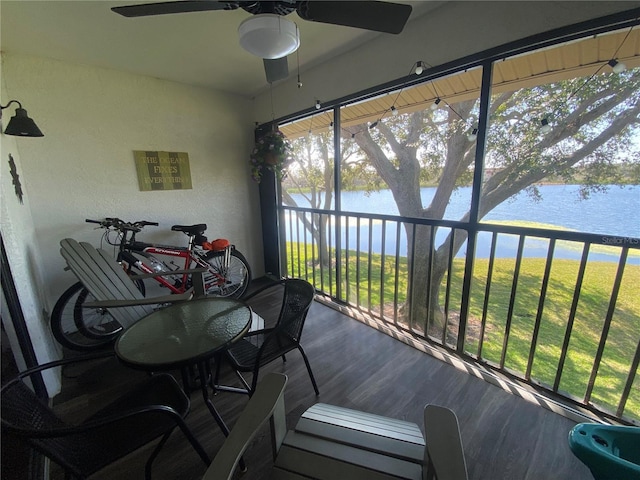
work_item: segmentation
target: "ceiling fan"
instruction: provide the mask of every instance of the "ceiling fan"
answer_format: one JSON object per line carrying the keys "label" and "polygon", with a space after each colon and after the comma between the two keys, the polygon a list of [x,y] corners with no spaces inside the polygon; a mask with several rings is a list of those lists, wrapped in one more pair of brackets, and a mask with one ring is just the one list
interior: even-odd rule
{"label": "ceiling fan", "polygon": [[379,1],[328,1],[320,0],[302,1],[288,0],[266,1],[225,1],[203,0],[184,0],[113,7],[112,11],[126,17],[135,17],[218,10],[234,10],[240,8],[253,15],[241,23],[238,29],[241,46],[253,54],[263,59],[267,81],[271,83],[286,78],[288,73],[287,55],[296,51],[300,44],[299,32],[296,24],[284,17],[295,11],[301,19],[308,21],[346,26],[386,33],[398,34],[402,31],[412,10],[410,5]]}

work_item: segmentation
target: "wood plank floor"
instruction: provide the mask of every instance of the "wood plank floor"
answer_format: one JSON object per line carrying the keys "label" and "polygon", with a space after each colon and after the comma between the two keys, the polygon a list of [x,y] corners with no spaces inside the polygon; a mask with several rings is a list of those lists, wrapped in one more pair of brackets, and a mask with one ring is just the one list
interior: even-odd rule
{"label": "wood plank floor", "polygon": [[[288,425],[291,429],[304,410],[318,401],[362,410],[422,424],[422,410],[426,403],[445,405],[455,411],[459,419],[470,479],[547,479],[591,480],[592,476],[586,467],[572,455],[567,443],[567,434],[575,422],[542,408],[408,346],[336,311],[317,302],[312,305],[301,343],[308,355],[320,389],[320,396],[316,397],[300,355],[295,352],[288,355],[286,364],[276,360],[264,371],[284,372],[290,378],[285,397]],[[56,407],[70,415],[80,408],[94,408],[139,379],[142,374],[123,367],[113,358],[83,369],[70,368],[65,371],[64,391],[56,399]],[[206,468],[180,432],[175,432],[154,464],[154,479],[199,479]],[[212,457],[223,442],[223,437],[198,392],[193,392],[188,424]],[[245,457],[249,470],[237,478],[256,480],[267,478],[271,464],[269,435],[266,429],[254,441]],[[127,480],[143,478],[145,460],[152,449],[148,446],[105,469],[91,478]],[[247,396],[220,392],[213,400],[228,424],[233,425],[247,401]],[[278,313],[280,299],[276,296],[261,296],[251,305],[266,318]],[[225,371],[223,380],[227,383],[238,384],[232,372]],[[53,480],[64,478],[59,468],[52,465]]]}

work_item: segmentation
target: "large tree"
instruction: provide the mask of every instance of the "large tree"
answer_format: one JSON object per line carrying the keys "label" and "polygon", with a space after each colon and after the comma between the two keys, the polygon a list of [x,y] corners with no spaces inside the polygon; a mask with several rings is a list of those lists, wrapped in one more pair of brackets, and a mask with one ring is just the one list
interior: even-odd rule
{"label": "large tree", "polygon": [[[491,101],[485,166],[491,166],[495,173],[482,183],[479,208],[479,218],[523,189],[537,196],[536,184],[547,178],[577,179],[581,182],[583,195],[613,182],[639,183],[638,169],[620,169],[623,164],[640,164],[638,145],[633,139],[638,130],[640,107],[640,68],[619,74],[609,73],[588,78],[576,78],[514,91],[495,93]],[[357,165],[361,170],[363,161],[381,178],[392,193],[401,216],[428,219],[442,219],[453,193],[458,186],[469,183],[475,156],[475,140],[468,138],[470,127],[477,125],[477,100],[466,100],[432,112],[428,109],[409,114],[384,118],[373,130],[362,124],[343,128],[343,144],[349,148],[352,143],[360,150]],[[426,319],[438,326],[441,322],[439,291],[444,277],[451,248],[457,252],[467,239],[458,232],[451,243],[448,239],[438,246],[431,245],[427,229],[418,229],[414,239],[412,228],[406,229],[409,246],[415,241],[415,248],[406,248],[410,255],[414,251],[411,292],[418,301],[406,300],[412,307],[409,317],[426,329]],[[424,205],[420,193],[421,181],[437,175],[436,193],[428,205]],[[546,117],[553,128],[548,132],[540,132],[540,119]],[[428,256],[433,255],[432,280],[427,282]],[[620,179],[622,171],[636,175],[634,179]],[[468,211],[459,220],[470,220]],[[429,299],[430,311],[425,310]]]}
{"label": "large tree", "polygon": [[[299,206],[291,192],[297,192],[304,198],[305,206],[315,209],[330,210],[332,205],[334,189],[334,162],[333,135],[331,131],[325,131],[300,137],[292,141],[292,156],[295,160],[293,165],[290,165],[288,174],[284,181],[287,188],[282,189],[283,200],[286,205]],[[326,232],[329,218],[325,215],[306,215],[298,212],[297,219],[313,237],[314,242],[318,249],[318,261],[325,267],[330,265],[330,258]],[[357,151],[357,144],[345,145],[342,151],[342,162],[349,164],[351,158]],[[346,180],[346,184],[353,185],[353,176],[363,179],[369,176],[354,164],[351,169],[352,178]]]}
{"label": "large tree", "polygon": [[[332,137],[328,132],[301,137],[292,143],[295,164],[289,168],[288,181],[290,187],[302,193],[311,208],[318,209],[330,209],[334,190],[334,164],[332,152]],[[311,234],[318,249],[318,257],[325,266],[329,264],[329,252],[326,232],[328,217],[314,214],[310,216],[300,213],[297,218]],[[283,199],[286,204],[295,206],[296,202],[287,189],[283,189]]]}

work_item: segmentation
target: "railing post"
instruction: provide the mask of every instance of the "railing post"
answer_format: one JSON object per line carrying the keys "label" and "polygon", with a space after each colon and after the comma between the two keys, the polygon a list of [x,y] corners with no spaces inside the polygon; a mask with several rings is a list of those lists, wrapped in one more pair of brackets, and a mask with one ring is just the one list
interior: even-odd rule
{"label": "railing post", "polygon": [[465,272],[463,282],[458,337],[456,349],[458,353],[464,353],[464,347],[469,309],[470,295],[478,229],[480,200],[482,186],[484,161],[491,95],[491,86],[493,62],[487,62],[483,64],[479,111],[478,135],[476,141],[473,182],[469,215],[469,225],[467,243],[467,253],[465,259]]}
{"label": "railing post", "polygon": [[567,356],[572,332],[577,310],[583,282],[590,249],[591,243],[585,241],[583,249],[574,289],[573,298],[568,318],[561,352],[556,371],[556,375],[553,387],[553,392],[558,392],[562,374],[564,370],[564,366]]}
{"label": "railing post", "polygon": [[623,276],[628,254],[628,247],[622,249],[615,278],[607,312],[604,323],[597,351],[595,356],[591,374],[588,383],[586,392],[584,398],[584,403],[589,403],[593,390],[600,365],[603,355],[605,346],[613,318]]}
{"label": "railing post", "polygon": [[541,288],[536,316],[529,354],[527,362],[527,366],[525,374],[525,379],[530,382],[534,358],[536,350],[540,328],[541,327],[545,301],[547,296],[547,290],[549,283],[552,265],[556,243],[556,239],[551,239],[548,248]]}
{"label": "railing post", "polygon": [[342,256],[341,251],[342,247],[341,234],[341,217],[337,214],[342,211],[341,204],[341,149],[340,134],[341,130],[340,119],[340,109],[337,105],[333,110],[334,161],[334,192],[335,220],[335,238],[336,260],[336,298],[342,300]]}

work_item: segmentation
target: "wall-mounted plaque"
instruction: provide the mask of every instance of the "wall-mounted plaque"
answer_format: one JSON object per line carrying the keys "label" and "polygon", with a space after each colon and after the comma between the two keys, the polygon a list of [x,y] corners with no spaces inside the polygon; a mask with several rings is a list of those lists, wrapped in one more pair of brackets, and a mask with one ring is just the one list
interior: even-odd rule
{"label": "wall-mounted plaque", "polygon": [[192,189],[190,169],[188,153],[184,152],[140,151],[134,151],[134,156],[140,191],[146,191],[188,189]]}

